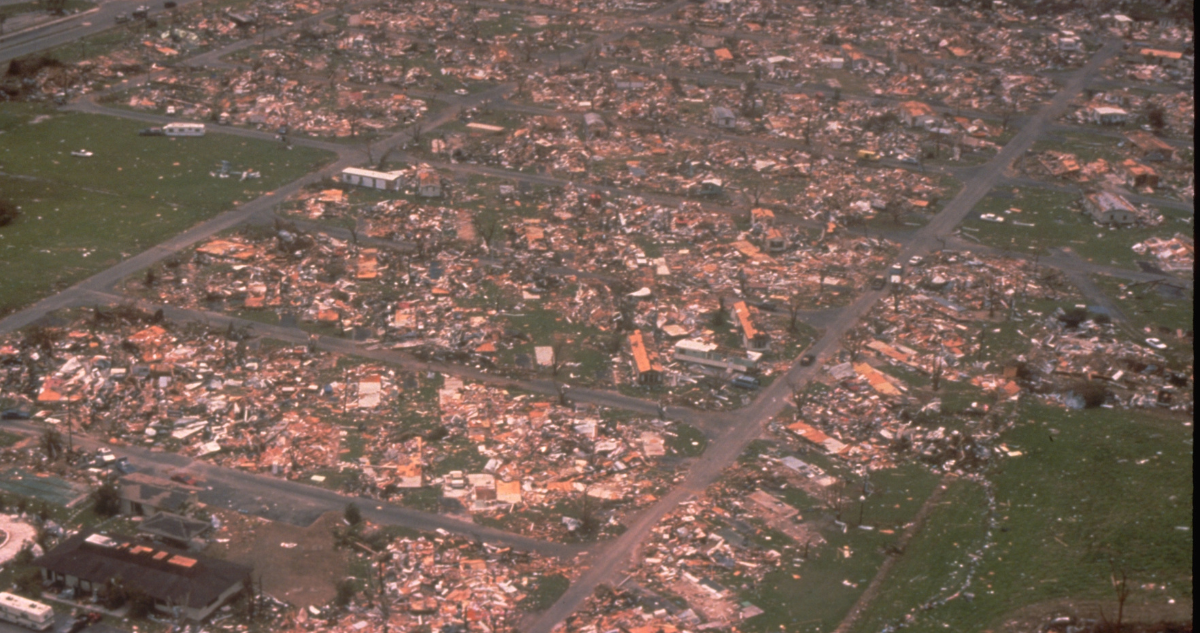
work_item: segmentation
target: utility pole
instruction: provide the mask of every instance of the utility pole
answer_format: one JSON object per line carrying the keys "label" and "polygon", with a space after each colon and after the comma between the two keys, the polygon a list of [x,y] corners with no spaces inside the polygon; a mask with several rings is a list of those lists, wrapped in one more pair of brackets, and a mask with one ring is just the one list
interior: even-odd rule
{"label": "utility pole", "polygon": [[390,605],[388,599],[385,581],[386,563],[391,554],[386,551],[379,556],[377,563],[378,577],[378,592],[379,606],[382,619],[382,629],[383,633],[389,633]]}
{"label": "utility pole", "polygon": [[65,417],[68,433],[68,457],[73,451],[73,434],[72,415],[74,407],[70,404],[68,404]]}
{"label": "utility pole", "polygon": [[348,407],[348,400],[349,390],[348,373],[349,369],[346,366],[343,370],[343,416],[347,415]]}

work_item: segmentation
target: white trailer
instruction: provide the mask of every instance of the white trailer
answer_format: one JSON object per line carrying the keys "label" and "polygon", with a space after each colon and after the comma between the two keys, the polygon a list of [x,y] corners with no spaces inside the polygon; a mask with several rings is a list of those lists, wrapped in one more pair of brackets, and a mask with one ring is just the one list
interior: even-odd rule
{"label": "white trailer", "polygon": [[43,631],[50,629],[54,623],[54,614],[52,608],[42,603],[4,592],[0,592],[0,619],[18,624],[34,630]]}
{"label": "white trailer", "polygon": [[202,123],[194,123],[174,122],[163,126],[163,132],[168,136],[204,136],[205,132],[205,125]]}

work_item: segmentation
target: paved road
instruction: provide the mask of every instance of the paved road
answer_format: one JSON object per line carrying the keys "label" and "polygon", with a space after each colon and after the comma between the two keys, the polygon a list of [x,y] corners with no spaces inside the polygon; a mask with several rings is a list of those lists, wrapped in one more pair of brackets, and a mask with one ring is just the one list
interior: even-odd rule
{"label": "paved road", "polygon": [[[126,26],[115,24],[115,16],[120,13],[130,14],[137,6],[144,4],[151,7],[150,17],[157,17],[166,12],[159,1],[151,2],[147,0],[109,0],[100,3],[97,11],[82,13],[25,30],[4,35],[0,40],[0,63],[74,42],[86,37],[114,28],[136,28],[141,22],[133,21]],[[178,0],[178,5],[182,7],[202,0]]]}
{"label": "paved road", "polygon": [[[592,557],[592,563],[562,597],[533,624],[527,633],[550,633],[585,602],[601,583],[611,583],[634,557],[653,526],[680,503],[708,488],[760,433],[767,422],[784,410],[793,385],[802,386],[815,378],[822,361],[806,367],[796,364],[783,376],[778,377],[750,406],[729,415],[727,428],[688,472],[682,485],[674,489],[637,519],[616,541]],[[1006,168],[1035,142],[1049,122],[1057,118],[1070,101],[1081,91],[1090,75],[1120,50],[1120,42],[1109,42],[1081,69],[1075,73],[1062,90],[1028,122],[1022,130],[981,170],[962,189],[931,222],[917,232],[898,258],[901,263],[913,255],[931,251],[939,236],[949,233],[998,181]],[[809,351],[823,361],[838,348],[846,332],[863,318],[886,293],[882,291],[868,291],[849,306]]]}

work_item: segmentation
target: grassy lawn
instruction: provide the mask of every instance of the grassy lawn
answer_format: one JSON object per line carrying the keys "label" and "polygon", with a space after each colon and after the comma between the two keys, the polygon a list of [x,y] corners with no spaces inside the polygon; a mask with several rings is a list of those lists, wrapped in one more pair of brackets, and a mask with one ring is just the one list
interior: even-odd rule
{"label": "grassy lawn", "polygon": [[0,448],[6,448],[11,447],[25,438],[21,435],[16,434],[5,431],[0,431]]}
{"label": "grassy lawn", "polygon": [[[1131,251],[1132,246],[1152,236],[1169,237],[1178,231],[1192,236],[1194,229],[1183,212],[1167,209],[1159,209],[1166,221],[1158,227],[1122,228],[1106,228],[1095,225],[1089,216],[1079,211],[1078,196],[1039,188],[1020,188],[1011,190],[997,190],[981,201],[961,227],[962,234],[981,243],[1015,252],[1045,251],[1052,248],[1068,248],[1090,261],[1100,264],[1135,268],[1135,260],[1147,258]],[[1000,223],[981,220],[978,216],[989,212],[1005,219]],[[1020,210],[1009,213],[1010,208]]]}
{"label": "grassy lawn", "polygon": [[673,453],[689,457],[697,457],[703,454],[707,446],[707,437],[699,430],[686,424],[680,423],[671,428],[672,435],[668,435],[666,444],[668,449]]}
{"label": "grassy lawn", "polygon": [[1050,150],[1075,154],[1081,162],[1091,162],[1101,157],[1111,163],[1120,163],[1122,159],[1121,151],[1117,146],[1119,139],[1087,132],[1065,131],[1058,131],[1047,136],[1033,145],[1032,150],[1038,152]]}
{"label": "grassy lawn", "polygon": [[[1131,282],[1102,275],[1096,275],[1092,278],[1108,297],[1114,300],[1130,320],[1132,326],[1140,331],[1147,327],[1155,328],[1164,327],[1173,330],[1181,329],[1186,331],[1193,329],[1194,313],[1194,294],[1192,290],[1181,290],[1179,296],[1167,296],[1154,289],[1151,284]],[[1164,342],[1171,344],[1170,338],[1164,338]]]}
{"label": "grassy lawn", "polygon": [[[1030,605],[1069,598],[1115,601],[1109,578],[1114,566],[1126,570],[1134,588],[1130,603],[1162,604],[1171,599],[1190,603],[1193,597],[1192,429],[1190,420],[1153,412],[1106,409],[1071,411],[1035,404],[1022,407],[1018,426],[1001,437],[1008,447],[1024,454],[1004,460],[989,476],[994,486],[997,527],[989,535],[984,521],[987,509],[981,486],[964,483],[952,490],[922,532],[913,540],[856,631],[873,632],[913,611],[918,630],[981,631],[998,628],[1010,612]],[[970,552],[982,552],[970,587],[963,589]],[[931,611],[918,611],[919,606],[934,598],[948,599],[957,593],[956,598]]]}
{"label": "grassy lawn", "polygon": [[[302,148],[284,152],[275,144],[221,135],[177,139],[136,136],[139,123],[88,114],[68,113],[19,104],[6,104],[0,108],[0,178],[5,196],[23,210],[17,221],[0,229],[0,267],[7,281],[0,299],[0,313],[10,312],[68,286],[242,202],[249,201],[316,168],[333,156],[326,152]],[[261,178],[241,181],[236,177],[222,179],[211,176],[223,160],[229,161],[233,170],[251,169],[262,173]],[[69,153],[85,147],[96,154],[90,158],[77,158]]]}
{"label": "grassy lawn", "polygon": [[[1078,197],[1070,194],[1035,188],[1027,188],[1008,191],[995,190],[981,201],[961,226],[963,234],[986,244],[1019,252],[1027,252],[1031,246],[1042,249],[1085,244],[1099,229],[1077,209]],[[991,213],[1006,219],[1003,223],[980,220],[979,215]],[[1013,224],[1014,221],[1035,225],[1031,227]],[[1020,209],[1019,213],[1008,213],[1008,209]]]}
{"label": "grassy lawn", "polygon": [[[825,500],[819,500],[798,489],[790,488],[783,491],[784,500],[798,509],[805,521],[816,521],[827,543],[811,549],[806,560],[802,556],[803,550],[784,556],[793,558],[788,565],[769,573],[759,585],[741,592],[741,598],[763,609],[765,613],[744,622],[744,631],[767,631],[812,632],[833,630],[866,588],[885,559],[885,548],[899,540],[903,528],[934,490],[939,478],[918,467],[906,466],[897,469],[875,472],[870,475],[871,491],[860,509],[861,481],[850,475],[844,494],[848,500],[843,507],[842,520],[848,524],[845,531],[832,522],[835,517]],[[801,456],[806,461],[836,476],[840,467],[812,452]],[[779,536],[772,535],[773,547],[780,547]],[[858,528],[861,510],[862,525],[872,529]]]}
{"label": "grassy lawn", "polygon": [[561,574],[553,574],[551,575],[538,576],[533,579],[532,586],[524,588],[528,596],[521,603],[522,608],[531,611],[540,611],[550,607],[566,592],[570,585],[569,579]]}

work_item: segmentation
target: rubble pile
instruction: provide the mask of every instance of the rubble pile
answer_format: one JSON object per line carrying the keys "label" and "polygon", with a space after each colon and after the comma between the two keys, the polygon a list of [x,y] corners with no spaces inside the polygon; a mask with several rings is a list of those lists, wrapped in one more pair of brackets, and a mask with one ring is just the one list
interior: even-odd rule
{"label": "rubble pile", "polygon": [[[618,589],[596,592],[583,607],[568,619],[565,630],[580,633],[595,633],[616,629],[632,631],[682,631],[726,628],[763,613],[762,609],[739,598],[738,591],[762,581],[767,573],[784,567],[806,547],[819,549],[824,542],[818,530],[797,520],[795,509],[751,485],[747,491],[739,484],[722,483],[697,500],[684,503],[654,527],[651,538],[644,544],[635,570]],[[771,544],[767,529],[787,523],[792,543]],[[739,480],[733,474],[724,481]]]}
{"label": "rubble pile", "polygon": [[[472,454],[467,462],[479,464],[478,473],[464,470],[446,471],[434,457],[432,467],[446,474],[432,482],[441,485],[443,498],[456,500],[466,511],[487,515],[526,535],[559,540],[600,527],[583,524],[588,497],[604,507],[586,520],[615,527],[625,515],[655,500],[674,473],[674,461],[667,461],[666,438],[675,433],[669,424],[656,420],[618,420],[592,412],[520,396],[510,396],[507,391],[448,379],[439,394],[442,425],[449,433],[441,442],[454,444],[459,437]],[[535,508],[559,508],[563,515],[546,522],[527,512]]]}
{"label": "rubble pile", "polygon": [[1160,269],[1171,272],[1184,272],[1194,270],[1194,239],[1177,232],[1172,238],[1168,239],[1153,237],[1133,246],[1132,250],[1139,255],[1150,254],[1155,258]]}
{"label": "rubble pile", "polygon": [[[371,589],[345,608],[336,607],[299,609],[287,614],[277,626],[279,631],[294,632],[321,630],[342,633],[370,633],[386,630],[396,631],[419,630],[463,630],[468,627],[480,630],[515,633],[533,595],[542,582],[568,581],[578,573],[576,568],[525,552],[483,544],[473,544],[462,538],[441,534],[414,538],[404,537],[391,540],[368,565],[373,576],[368,584]],[[376,587],[383,586],[382,597]]]}
{"label": "rubble pile", "polygon": [[136,109],[162,111],[171,106],[182,116],[210,120],[222,115],[225,122],[273,130],[280,129],[313,136],[348,137],[394,129],[418,118],[428,110],[424,100],[386,92],[355,90],[346,86],[328,82],[318,84],[300,79],[286,78],[270,68],[230,70],[215,76],[209,69],[174,68],[174,69],[129,94],[127,105]]}
{"label": "rubble pile", "polygon": [[[323,481],[329,472],[349,474],[346,492],[388,498],[409,489],[436,486],[470,512],[501,513],[570,504],[586,496],[606,505],[599,516],[615,526],[624,513],[653,501],[675,471],[665,441],[675,433],[667,422],[617,419],[450,378],[432,380],[373,365],[338,366],[338,357],[300,347],[277,347],[242,338],[241,332],[221,334],[137,318],[96,328],[82,318],[72,322],[50,352],[19,340],[0,348],[10,370],[4,375],[3,394],[14,402],[33,408],[33,415],[61,425],[64,407],[69,409],[75,427],[120,442],[136,443],[173,450],[220,465],[290,478]],[[577,528],[570,523],[530,526],[529,531],[562,538]],[[356,444],[360,457],[347,457]]]}

